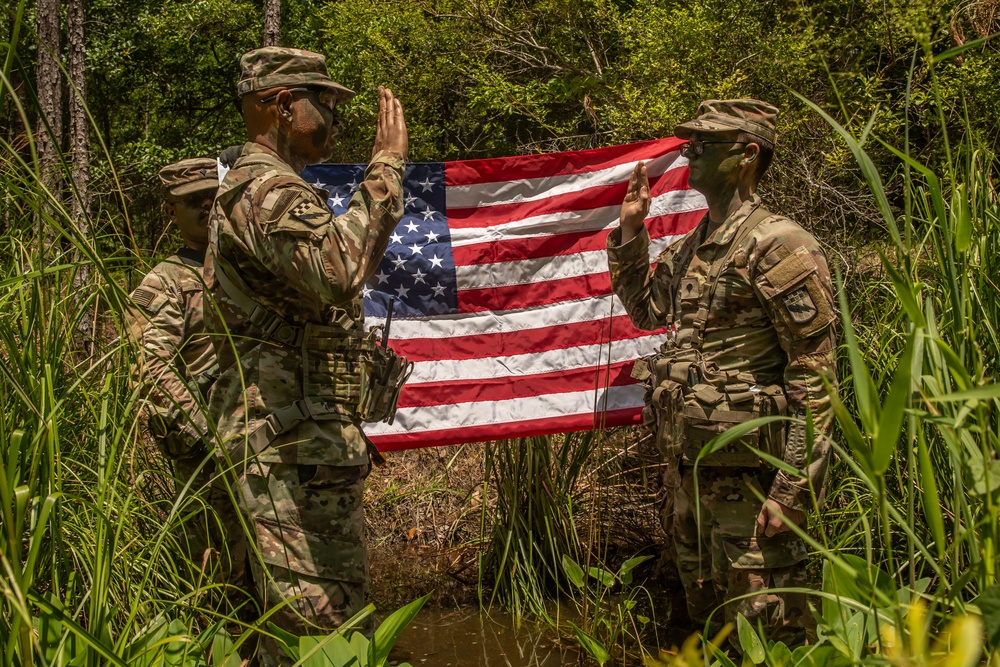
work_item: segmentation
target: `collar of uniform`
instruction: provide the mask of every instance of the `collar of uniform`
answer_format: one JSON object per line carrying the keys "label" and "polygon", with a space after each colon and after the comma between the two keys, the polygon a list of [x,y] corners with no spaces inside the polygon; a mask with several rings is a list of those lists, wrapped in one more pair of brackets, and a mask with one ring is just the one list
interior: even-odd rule
{"label": "collar of uniform", "polygon": [[730,242],[737,231],[750,214],[760,205],[761,199],[755,194],[745,201],[738,210],[713,232],[710,238],[706,239],[705,243],[708,244],[726,245]]}

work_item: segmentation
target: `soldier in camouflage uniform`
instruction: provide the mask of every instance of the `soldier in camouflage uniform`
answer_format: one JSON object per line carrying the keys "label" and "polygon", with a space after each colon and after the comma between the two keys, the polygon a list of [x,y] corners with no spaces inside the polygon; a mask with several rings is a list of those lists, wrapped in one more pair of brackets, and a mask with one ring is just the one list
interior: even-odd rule
{"label": "soldier in camouflage uniform", "polygon": [[[298,635],[329,632],[365,606],[369,581],[362,501],[364,480],[370,469],[368,444],[356,412],[363,381],[361,352],[368,342],[363,333],[362,287],[375,271],[403,210],[402,179],[408,142],[402,107],[389,90],[380,88],[378,127],[371,161],[345,215],[335,217],[326,205],[328,194],[307,184],[298,174],[305,166],[330,159],[339,123],[338,107],[355,94],[329,78],[324,56],[292,48],[266,47],[243,55],[238,88],[249,139],[221,185],[211,216],[211,240],[205,278],[220,317],[213,325],[220,334],[217,350],[222,373],[211,394],[210,411],[218,427],[219,449],[241,490],[241,507],[252,535],[248,562],[258,602],[269,610],[282,605],[269,620]],[[262,664],[285,664],[271,641],[264,640]],[[230,540],[237,540],[243,531],[234,526]]]}
{"label": "soldier in camouflage uniform", "polygon": [[[650,238],[644,223],[651,202],[644,164],[636,165],[622,209],[619,228],[609,234],[607,245],[613,286],[636,326],[649,330],[667,327],[671,335],[658,354],[637,365],[635,376],[648,379],[646,422],[654,428],[665,467],[664,477],[672,503],[663,514],[664,526],[674,548],[691,618],[703,622],[717,606],[746,594],[757,594],[725,605],[724,617],[731,621],[740,612],[754,625],[763,623],[771,638],[800,643],[812,621],[803,595],[769,592],[773,588],[806,585],[806,544],[790,530],[789,524],[804,525],[807,512],[822,495],[830,449],[824,436],[832,425],[828,387],[836,387],[833,292],[826,258],[815,238],[791,219],[768,212],[754,191],[772,159],[777,109],[760,101],[745,100],[703,101],[694,120],[676,126],[676,136],[688,140],[681,152],[689,161],[689,184],[706,197],[709,212],[695,229],[666,248],[650,267]],[[714,436],[741,422],[767,415],[788,415],[797,421],[779,421],[748,434],[738,442],[699,460],[699,452]],[[760,457],[757,450],[785,462],[797,475],[775,468]],[[806,414],[810,411],[818,433],[813,443],[806,442]]]}
{"label": "soldier in camouflage uniform", "polygon": [[189,557],[198,565],[202,562],[214,519],[199,510],[202,502],[212,503],[213,491],[208,488],[213,472],[212,461],[202,464],[208,452],[206,445],[206,422],[202,409],[217,370],[213,346],[206,330],[203,313],[203,267],[208,238],[208,216],[219,184],[215,160],[195,157],[162,168],[158,175],[166,191],[164,210],[179,231],[184,244],[176,253],[154,267],[131,295],[137,307],[132,315],[132,335],[141,345],[141,381],[146,390],[146,411],[149,429],[160,450],[172,462],[178,496],[189,483],[188,499],[201,492],[202,496],[182,505],[182,518]]}

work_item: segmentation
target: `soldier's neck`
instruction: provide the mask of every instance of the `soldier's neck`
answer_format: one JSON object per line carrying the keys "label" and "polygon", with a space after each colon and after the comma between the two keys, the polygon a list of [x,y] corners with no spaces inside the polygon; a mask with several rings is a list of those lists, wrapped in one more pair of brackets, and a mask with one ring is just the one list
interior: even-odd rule
{"label": "soldier's neck", "polygon": [[739,187],[721,192],[713,193],[704,193],[708,204],[709,212],[709,221],[707,236],[711,235],[715,230],[738,211],[742,205],[753,196],[755,188],[748,186],[740,185]]}
{"label": "soldier's neck", "polygon": [[309,164],[298,158],[289,151],[283,149],[283,142],[278,141],[277,138],[270,133],[261,133],[250,138],[251,141],[265,147],[273,152],[283,161],[290,166],[297,173],[302,171]]}

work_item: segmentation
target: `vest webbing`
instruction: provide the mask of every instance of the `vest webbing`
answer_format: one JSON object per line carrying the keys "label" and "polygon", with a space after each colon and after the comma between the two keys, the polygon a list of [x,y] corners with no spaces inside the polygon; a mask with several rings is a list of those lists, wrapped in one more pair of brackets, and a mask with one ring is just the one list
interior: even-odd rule
{"label": "vest webbing", "polygon": [[727,268],[739,247],[746,241],[757,226],[772,214],[758,204],[743,222],[722,260],[714,262],[708,277],[708,287],[703,292],[698,304],[698,310],[694,319],[694,335],[692,341],[692,346],[701,351],[710,307],[722,272]]}

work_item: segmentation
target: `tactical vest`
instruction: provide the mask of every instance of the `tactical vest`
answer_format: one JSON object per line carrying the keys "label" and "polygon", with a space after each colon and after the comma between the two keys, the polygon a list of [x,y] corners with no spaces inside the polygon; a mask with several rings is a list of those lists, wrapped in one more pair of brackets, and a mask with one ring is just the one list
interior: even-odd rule
{"label": "tactical vest", "polygon": [[[695,462],[702,447],[719,434],[738,424],[763,416],[784,415],[787,410],[787,400],[782,385],[761,385],[752,373],[723,371],[715,362],[705,360],[702,353],[705,330],[719,278],[739,248],[745,244],[756,227],[772,214],[757,206],[744,221],[723,258],[714,262],[699,299],[691,344],[682,347],[670,340],[659,352],[636,363],[632,375],[646,383],[645,407],[642,421],[653,430],[658,449],[665,458]],[[733,443],[699,461],[700,466],[757,467],[764,463],[745,444],[781,459],[784,445],[784,422],[776,422],[769,426],[752,431]],[[682,243],[695,243],[696,239],[689,235]],[[692,253],[694,249],[682,248]]]}
{"label": "tactical vest", "polygon": [[[275,407],[248,436],[249,445],[257,453],[263,451],[280,435],[289,431],[308,419],[352,422],[361,420],[358,409],[371,367],[375,334],[364,335],[362,305],[356,300],[351,310],[336,309],[329,324],[297,324],[289,322],[260,302],[228,261],[217,253],[213,256],[216,280],[224,292],[241,310],[260,338],[269,343],[296,350],[301,362],[302,372],[298,399],[288,405]],[[240,197],[250,197],[253,211],[259,211],[265,196],[276,186],[302,182],[297,177],[280,175],[263,180],[249,174],[244,167],[258,165],[287,168],[275,158],[261,154],[240,158],[228,176],[228,189],[217,196],[217,203],[228,217]]]}

